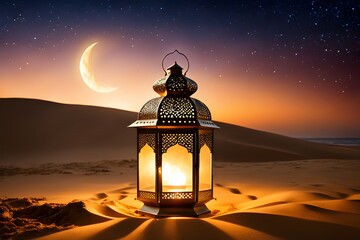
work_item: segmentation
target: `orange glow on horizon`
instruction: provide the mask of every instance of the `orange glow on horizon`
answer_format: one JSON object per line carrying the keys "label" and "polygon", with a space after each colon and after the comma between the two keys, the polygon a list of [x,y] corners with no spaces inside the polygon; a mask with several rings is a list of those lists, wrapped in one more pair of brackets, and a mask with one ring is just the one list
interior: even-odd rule
{"label": "orange glow on horizon", "polygon": [[[210,109],[214,120],[289,135],[301,137],[311,137],[352,136],[360,131],[358,124],[360,120],[360,112],[352,110],[358,108],[355,102],[360,102],[359,95],[356,99],[340,94],[334,99],[334,93],[327,91],[320,91],[304,84],[288,83],[280,82],[276,77],[271,75],[258,78],[251,74],[240,74],[237,68],[228,68],[212,67],[212,64],[197,56],[192,56],[190,51],[184,51],[190,60],[191,66],[187,76],[196,81],[199,87],[199,91],[192,96],[204,102]],[[161,60],[166,53],[172,51],[167,49],[160,53],[148,48],[148,44],[140,45],[137,50],[122,46],[118,43],[107,41],[97,46],[92,55],[94,73],[99,81],[107,85],[117,85],[119,89],[111,93],[105,94],[94,92],[85,85],[80,76],[78,64],[83,50],[90,41],[73,46],[66,52],[57,53],[54,59],[47,53],[40,54],[36,51],[24,54],[18,49],[12,58],[23,59],[21,64],[15,66],[6,59],[0,63],[3,67],[1,79],[0,97],[7,98],[12,97],[41,99],[64,103],[101,106],[115,108],[137,112],[147,100],[158,96],[152,89],[153,82],[162,77]],[[10,57],[9,53],[4,53],[5,57]],[[304,76],[298,76],[300,81]]]}

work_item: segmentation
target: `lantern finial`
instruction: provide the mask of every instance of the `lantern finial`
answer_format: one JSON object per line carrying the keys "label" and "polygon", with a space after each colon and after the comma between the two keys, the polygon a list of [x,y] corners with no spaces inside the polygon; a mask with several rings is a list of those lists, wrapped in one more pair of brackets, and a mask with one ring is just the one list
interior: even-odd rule
{"label": "lantern finial", "polygon": [[167,68],[168,71],[170,75],[173,74],[183,75],[182,74],[182,70],[183,68],[177,64],[176,60],[175,63],[171,66]]}

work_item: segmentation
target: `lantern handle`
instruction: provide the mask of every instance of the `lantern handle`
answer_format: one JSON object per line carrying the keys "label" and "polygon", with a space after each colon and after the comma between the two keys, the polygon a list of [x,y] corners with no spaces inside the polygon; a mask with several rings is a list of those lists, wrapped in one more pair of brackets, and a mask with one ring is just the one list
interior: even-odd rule
{"label": "lantern handle", "polygon": [[165,77],[167,74],[167,73],[164,67],[164,61],[166,57],[176,52],[181,55],[184,56],[187,61],[187,69],[184,74],[184,76],[185,76],[189,69],[189,61],[185,54],[182,53],[177,50],[174,50],[174,51],[167,54],[166,54],[162,60],[162,68],[165,73]]}

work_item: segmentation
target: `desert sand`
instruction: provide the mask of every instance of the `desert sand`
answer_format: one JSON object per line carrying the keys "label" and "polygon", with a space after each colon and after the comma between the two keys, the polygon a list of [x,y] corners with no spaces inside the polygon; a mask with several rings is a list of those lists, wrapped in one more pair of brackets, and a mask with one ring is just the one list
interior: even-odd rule
{"label": "desert sand", "polygon": [[0,144],[0,233],[1,239],[27,239],[31,238],[50,239],[326,239],[360,239],[360,146],[351,147],[319,144],[223,123],[217,123],[223,128],[216,132],[214,167],[214,199],[207,204],[212,213],[196,218],[149,218],[136,213],[143,203],[136,200],[136,189],[135,132],[125,128],[137,117],[134,113],[111,109],[85,106],[67,105],[28,99],[0,99],[0,124],[7,127],[2,129]]}

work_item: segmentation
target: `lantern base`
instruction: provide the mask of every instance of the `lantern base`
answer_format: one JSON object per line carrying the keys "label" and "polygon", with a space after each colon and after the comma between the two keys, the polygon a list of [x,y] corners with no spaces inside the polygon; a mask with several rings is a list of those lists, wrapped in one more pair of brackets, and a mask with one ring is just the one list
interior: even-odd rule
{"label": "lantern base", "polygon": [[143,206],[138,212],[145,215],[150,215],[156,217],[177,217],[181,216],[194,217],[198,217],[199,215],[206,214],[211,212],[207,207],[206,205],[202,205],[193,207],[157,207],[153,206],[143,205]]}

